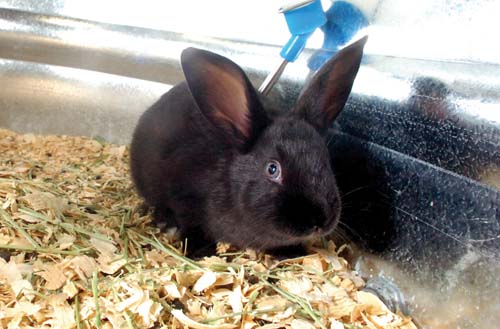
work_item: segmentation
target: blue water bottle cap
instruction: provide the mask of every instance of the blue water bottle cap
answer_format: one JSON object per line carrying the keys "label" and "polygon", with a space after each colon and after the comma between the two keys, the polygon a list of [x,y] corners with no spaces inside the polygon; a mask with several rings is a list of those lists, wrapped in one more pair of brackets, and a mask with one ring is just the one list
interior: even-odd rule
{"label": "blue water bottle cap", "polygon": [[299,0],[297,1],[291,1],[280,9],[280,12],[284,13],[285,19],[292,36],[282,49],[280,55],[289,62],[294,62],[304,48],[309,37],[316,29],[327,22],[320,0]]}

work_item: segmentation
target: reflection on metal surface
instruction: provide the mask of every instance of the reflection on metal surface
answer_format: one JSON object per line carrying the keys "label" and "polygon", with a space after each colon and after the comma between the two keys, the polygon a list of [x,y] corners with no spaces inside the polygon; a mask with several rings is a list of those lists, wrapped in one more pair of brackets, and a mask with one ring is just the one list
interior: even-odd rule
{"label": "reflection on metal surface", "polygon": [[[496,42],[500,28],[500,21],[491,16],[500,11],[500,2],[496,0],[457,0],[453,1],[431,0],[412,1],[404,0],[350,0],[368,15],[371,24],[370,33],[370,41],[366,48],[367,53],[381,55],[438,60],[487,62],[500,64],[500,43]],[[139,2],[135,0],[0,0],[0,7],[17,9],[51,15],[56,15],[106,23],[141,27],[151,29],[245,41],[252,43],[269,44],[282,46],[290,36],[282,15],[277,13],[284,0],[264,0],[242,1],[227,0],[207,1],[194,0],[170,1],[144,0]],[[308,43],[308,47],[317,48],[322,44],[322,37],[320,33]],[[321,0],[325,10],[331,5],[332,0]]]}
{"label": "reflection on metal surface", "polygon": [[[491,170],[498,172],[500,165],[500,125],[498,121],[500,109],[500,67],[480,64],[429,63],[401,59],[383,60],[383,70],[379,64],[373,56],[362,70],[353,89],[349,110],[342,115],[340,120],[343,130],[357,137],[370,141],[479,181],[486,175],[491,176]],[[470,76],[465,76],[466,70],[472,71]],[[404,66],[404,70],[397,70],[399,66]],[[489,81],[488,86],[483,84],[484,80]],[[455,80],[448,77],[455,76]]]}
{"label": "reflection on metal surface", "polygon": [[[25,12],[16,10],[0,9],[0,43],[5,46],[0,47],[0,57],[87,69],[171,84],[181,81],[182,77],[178,63],[181,51],[187,47],[192,46],[207,48],[235,59],[243,68],[259,68],[259,71],[267,71],[274,67],[269,58],[279,59],[279,47],[237,42],[214,38],[198,36],[190,36],[182,34],[127,26],[121,26]],[[308,73],[305,67],[299,67],[303,70],[298,73],[303,77]]]}
{"label": "reflection on metal surface", "polygon": [[[250,73],[250,77],[256,85],[264,79],[266,72],[276,65],[269,58],[278,60],[279,47],[257,45],[199,36],[188,36],[176,33],[98,23],[67,18],[43,15],[8,9],[0,9],[0,53],[0,57],[15,60],[47,64],[43,69],[50,70],[53,65],[84,69],[74,71],[74,82],[84,89],[90,80],[85,75],[94,75],[94,71],[158,82],[170,85],[180,82],[183,78],[179,63],[180,52],[187,47],[192,46],[209,49],[233,59]],[[309,72],[302,59],[298,65],[290,65],[284,75],[282,81],[275,86],[275,97],[284,99],[297,93],[298,85]],[[131,131],[114,131],[111,140],[125,142],[129,140]],[[19,105],[15,102],[6,107],[3,111],[19,112]],[[5,62],[4,69],[8,67],[12,62]],[[57,82],[57,72],[53,73]],[[53,79],[47,75],[44,79]],[[106,98],[104,89],[102,97]],[[144,107],[135,110],[143,111]],[[118,77],[110,77],[118,81]]]}
{"label": "reflection on metal surface", "polygon": [[151,105],[162,94],[169,89],[169,85],[76,69],[51,66],[33,63],[8,60],[0,60],[0,79],[2,87],[0,91],[0,126],[22,132],[47,133],[94,136],[117,142],[123,142],[127,139],[143,109]]}
{"label": "reflection on metal surface", "polygon": [[[459,1],[454,3],[434,1],[404,2],[406,14],[425,12],[424,6],[436,11],[407,21],[397,15],[397,9],[403,5],[401,0],[384,0],[376,12],[367,52],[347,106],[340,118],[330,144],[339,182],[347,205],[343,220],[356,231],[361,243],[380,253],[384,268],[398,268],[390,272],[406,295],[407,300],[432,329],[432,318],[457,315],[464,325],[479,328],[498,319],[500,262],[497,256],[500,245],[500,59],[499,44],[484,37],[500,28],[488,30],[481,24],[473,27],[466,17],[476,21],[496,5],[494,1]],[[209,49],[232,59],[247,71],[254,85],[258,86],[270,70],[279,64],[279,46],[263,45],[264,41],[281,45],[288,35],[281,40],[269,26],[263,32],[253,31],[241,36],[238,41],[212,37],[217,30],[197,27],[199,34],[183,34],[183,24],[170,28],[168,19],[139,20],[125,10],[111,13],[105,9],[120,7],[113,1],[105,4],[95,1],[85,2],[85,11],[81,1],[28,1],[0,0],[0,4],[33,12],[11,9],[0,9],[0,112],[0,126],[26,132],[78,134],[102,137],[110,141],[126,143],[141,112],[174,84],[184,79],[178,63],[181,49],[192,46]],[[289,64],[270,94],[283,107],[291,106],[310,73],[305,62],[314,50],[309,49],[296,63]],[[454,34],[470,41],[471,35],[479,31],[487,32],[472,42],[477,48],[471,50],[453,38],[443,37],[443,33]],[[123,1],[125,8],[154,13],[158,2],[148,1],[145,10],[134,7],[135,1]],[[468,307],[454,314],[458,300]],[[181,8],[192,6],[193,1],[185,1]],[[181,15],[173,10],[164,15]],[[443,29],[431,33],[441,23]],[[429,26],[423,23],[429,15]],[[219,34],[226,37],[234,31]],[[423,37],[417,34],[421,26]],[[207,17],[210,22],[218,17]],[[417,57],[437,59],[423,60]]]}

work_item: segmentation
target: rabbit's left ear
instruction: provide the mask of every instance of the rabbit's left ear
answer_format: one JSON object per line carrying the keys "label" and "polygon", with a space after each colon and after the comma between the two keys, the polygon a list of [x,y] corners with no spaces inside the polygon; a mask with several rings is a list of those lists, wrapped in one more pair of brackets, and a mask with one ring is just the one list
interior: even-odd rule
{"label": "rabbit's left ear", "polygon": [[181,57],[181,63],[188,86],[194,99],[201,111],[213,125],[221,131],[229,143],[240,150],[244,150],[258,135],[263,128],[268,125],[268,118],[254,88],[241,68],[230,60],[222,56],[204,50],[193,48],[183,50]]}
{"label": "rabbit's left ear", "polygon": [[321,68],[315,75],[308,85],[301,94],[292,112],[292,115],[297,115],[315,127],[318,131],[323,132],[330,127],[337,116],[344,107],[352,88],[353,83],[358,71],[367,37],[365,37],[341,50],[325,64]]}

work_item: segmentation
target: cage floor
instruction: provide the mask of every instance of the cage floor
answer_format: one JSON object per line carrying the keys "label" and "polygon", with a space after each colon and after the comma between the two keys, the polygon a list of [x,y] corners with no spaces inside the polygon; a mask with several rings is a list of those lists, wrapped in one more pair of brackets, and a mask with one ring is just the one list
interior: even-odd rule
{"label": "cage floor", "polygon": [[82,137],[20,135],[7,130],[0,131],[0,328],[32,327],[43,328],[256,328],[416,328],[410,319],[393,313],[374,295],[360,290],[365,284],[340,255],[344,246],[337,247],[332,241],[317,241],[309,246],[311,253],[304,257],[282,261],[251,250],[236,250],[225,244],[219,243],[217,255],[195,261],[183,256],[181,243],[172,234],[162,233],[150,224],[150,214],[144,210],[129,178],[128,148]]}

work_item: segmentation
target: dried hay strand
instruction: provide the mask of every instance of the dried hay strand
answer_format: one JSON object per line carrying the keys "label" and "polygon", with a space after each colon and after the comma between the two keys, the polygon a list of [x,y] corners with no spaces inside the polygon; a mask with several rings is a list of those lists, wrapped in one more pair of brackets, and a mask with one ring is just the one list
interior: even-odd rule
{"label": "dried hay strand", "polygon": [[150,225],[151,215],[141,210],[141,201],[135,193],[129,177],[128,148],[82,137],[22,135],[0,129],[0,284],[0,328],[195,328],[200,329],[223,328],[416,328],[409,318],[393,313],[374,295],[361,291],[364,282],[339,255],[333,242],[318,241],[311,249],[311,255],[280,262],[267,255],[250,250],[238,251],[225,244],[218,244],[218,255],[194,261],[182,255],[182,242]]}

